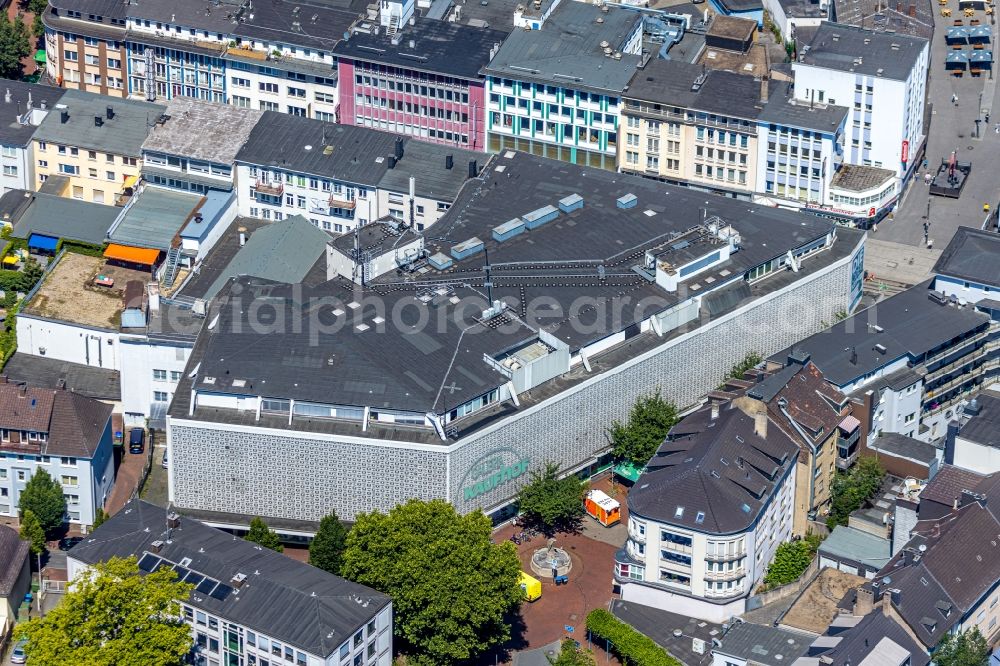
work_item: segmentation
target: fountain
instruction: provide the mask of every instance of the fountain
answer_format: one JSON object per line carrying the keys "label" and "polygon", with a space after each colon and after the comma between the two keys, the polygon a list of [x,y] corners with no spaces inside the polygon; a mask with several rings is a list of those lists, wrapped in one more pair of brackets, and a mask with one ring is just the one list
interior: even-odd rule
{"label": "fountain", "polygon": [[531,556],[530,566],[535,576],[553,578],[553,568],[558,576],[565,576],[572,568],[572,562],[568,553],[563,549],[555,546],[555,539],[548,539],[546,547],[537,549]]}

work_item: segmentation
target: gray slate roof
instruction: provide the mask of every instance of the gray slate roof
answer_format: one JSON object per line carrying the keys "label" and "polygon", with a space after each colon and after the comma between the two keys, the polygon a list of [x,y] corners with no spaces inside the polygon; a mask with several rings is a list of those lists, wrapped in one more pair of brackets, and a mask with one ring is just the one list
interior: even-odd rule
{"label": "gray slate roof", "polygon": [[112,401],[121,401],[120,372],[18,352],[13,355],[3,367],[3,373],[11,382],[29,382],[42,388],[57,389],[61,380],[67,388],[81,395],[99,400]]}
{"label": "gray slate roof", "polygon": [[811,105],[794,99],[785,83],[773,80],[768,101],[758,115],[758,121],[774,123],[833,134],[845,121],[850,110],[846,107],[833,105],[815,104]]}
{"label": "gray slate roof", "polygon": [[[0,599],[6,599],[11,593],[24,567],[25,562],[29,554],[29,542],[21,540],[17,531],[8,526],[0,524]],[[10,599],[11,605],[17,607],[22,599]]]}
{"label": "gray slate roof", "polygon": [[[2,79],[0,85],[0,141],[2,145],[23,147],[28,145],[37,127],[28,123],[22,124],[19,120],[26,112],[29,95],[34,109],[40,109],[43,101],[49,109],[59,101],[65,91],[61,88],[6,79]],[[5,95],[10,92],[10,102]]]}
{"label": "gray slate roof", "polygon": [[828,666],[877,666],[879,657],[886,650],[892,650],[892,654],[908,653],[910,657],[910,666],[926,666],[931,661],[925,649],[910,636],[896,621],[879,610],[875,610],[865,616],[854,626],[824,641],[824,645],[830,642],[836,643],[833,648],[827,650],[815,649],[811,651],[811,655],[820,655],[829,659]]}
{"label": "gray slate roof", "polygon": [[395,38],[382,31],[377,35],[358,33],[351,35],[349,39],[341,41],[333,51],[338,58],[376,63],[472,80],[480,78],[480,70],[489,63],[491,49],[504,41],[508,33],[504,31],[478,28],[442,21],[426,20],[407,27],[397,36],[401,39],[397,45],[391,41]]}
{"label": "gray slate roof", "polygon": [[293,284],[300,283],[310,269],[325,252],[330,236],[299,214],[283,220],[266,225],[250,234],[245,246],[241,248],[219,276],[206,291],[203,297],[207,299],[214,298],[230,279],[237,276],[251,276],[268,280]]}
{"label": "gray slate roof", "polygon": [[256,123],[262,115],[262,111],[182,97],[176,97],[168,102],[166,113],[169,117],[166,121],[153,127],[142,146],[143,151],[159,152],[223,164],[231,164]]}
{"label": "gray slate roof", "polygon": [[607,40],[613,49],[619,49],[641,18],[640,14],[611,5],[605,14],[595,5],[579,2],[563,2],[553,11],[540,30],[514,30],[504,42],[496,56],[484,69],[487,74],[615,95],[621,93],[626,87],[640,61],[640,55],[624,55],[618,61],[604,55],[600,43]]}
{"label": "gray slate roof", "polygon": [[809,45],[800,51],[799,63],[843,71],[851,71],[858,75],[877,76],[902,81],[908,77],[920,54],[929,45],[927,40],[902,34],[875,32],[854,26],[823,21],[816,31]]}
{"label": "gray slate roof", "polygon": [[[34,233],[99,245],[105,242],[107,233],[120,213],[121,208],[52,195],[32,192],[28,198],[28,206],[13,221],[13,235],[20,238],[28,238]],[[4,195],[5,200],[8,196],[24,196],[24,191],[14,190]]]}
{"label": "gray slate roof", "polygon": [[387,157],[393,154],[396,135],[365,128],[330,123],[271,111],[266,111],[235,158],[237,162],[276,169],[310,174],[372,187],[377,185],[388,168]]}
{"label": "gray slate roof", "polygon": [[[958,436],[981,445],[1000,448],[1000,394],[993,391],[985,391],[975,397],[977,408],[975,415],[970,416],[967,421],[960,426]],[[966,407],[966,414],[971,413]]]}
{"label": "gray slate roof", "polygon": [[[63,124],[61,109],[55,108],[38,127],[33,139],[47,142],[137,158],[141,157],[141,148],[151,127],[166,109],[164,105],[105,96],[73,89],[67,89],[58,103],[67,107],[69,119]],[[113,108],[114,118],[108,119],[106,113],[107,106]],[[95,125],[95,116],[101,116],[104,124],[99,127]]]}
{"label": "gray slate roof", "polygon": [[[456,147],[413,140],[409,140],[405,143],[403,159],[398,161],[393,169],[386,170],[378,184],[378,188],[400,193],[409,193],[409,177],[415,177],[415,191],[417,196],[442,201],[453,202],[468,178],[469,162],[475,160],[479,169],[485,167],[489,158],[487,154]],[[446,168],[446,156],[452,156],[453,164],[451,169]]]}
{"label": "gray slate roof", "polygon": [[765,440],[754,432],[754,419],[731,405],[722,406],[716,419],[696,419],[697,432],[674,438],[670,435],[653,456],[628,496],[629,512],[645,518],[691,530],[712,534],[731,534],[745,530],[756,521],[771,499],[771,495],[797,457],[798,448],[781,429],[771,423]]}
{"label": "gray slate roof", "polygon": [[733,625],[721,639],[721,646],[713,649],[714,654],[729,656],[751,661],[762,666],[786,666],[799,657],[805,655],[809,648],[809,641],[806,635],[774,627],[741,622]]}
{"label": "gray slate roof", "polygon": [[961,225],[935,264],[932,273],[970,281],[989,286],[1000,287],[1000,234],[962,226]]}
{"label": "gray slate roof", "polygon": [[938,450],[931,444],[897,433],[889,433],[883,432],[870,447],[886,454],[910,459],[929,466],[937,456]]}
{"label": "gray slate roof", "polygon": [[180,526],[167,535],[166,510],[141,500],[134,500],[70,551],[69,557],[87,564],[105,561],[113,557],[143,556],[152,550],[151,543],[158,540],[166,541],[157,556],[173,564],[190,557],[188,569],[226,584],[239,572],[248,577],[239,592],[231,592],[221,599],[193,591],[188,599],[191,605],[261,632],[290,645],[325,659],[390,602],[389,598],[371,589],[351,582],[186,517],[180,517]]}
{"label": "gray slate roof", "polygon": [[[839,386],[843,386],[904,356],[917,359],[958,337],[988,326],[989,317],[969,307],[961,308],[937,303],[929,298],[930,281],[928,280],[887,299],[795,344],[794,348],[809,352],[812,360],[828,380]],[[784,362],[792,348],[788,348],[770,357],[779,362]],[[876,344],[882,344],[886,350],[884,354],[875,349]],[[856,350],[857,358],[856,363],[851,363],[852,350]]]}
{"label": "gray slate roof", "polygon": [[[761,84],[752,77],[721,70],[705,69],[699,65],[675,60],[652,59],[633,76],[623,97],[702,111],[751,120],[756,118],[761,110],[760,100]],[[696,88],[694,84],[704,74],[703,84]]]}

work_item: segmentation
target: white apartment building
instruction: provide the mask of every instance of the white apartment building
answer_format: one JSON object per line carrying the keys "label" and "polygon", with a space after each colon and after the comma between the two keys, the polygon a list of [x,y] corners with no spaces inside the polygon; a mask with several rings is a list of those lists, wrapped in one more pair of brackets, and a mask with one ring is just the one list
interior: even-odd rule
{"label": "white apartment building", "polygon": [[136,557],[141,573],[171,568],[194,588],[180,609],[191,630],[192,663],[201,666],[392,666],[392,602],[387,596],[189,518],[182,517],[141,500],[134,500],[68,553],[68,578],[74,580],[95,564],[116,557]]}
{"label": "white apartment building", "polygon": [[303,215],[319,228],[332,233],[343,233],[385,217],[391,217],[421,230],[437,221],[448,209],[467,180],[478,175],[480,166],[485,164],[487,155],[454,147],[424,143],[372,129],[327,123],[273,112],[264,113],[236,158],[237,204],[240,215],[271,220],[282,220],[295,215]]}
{"label": "white apartment building", "polygon": [[629,515],[628,540],[616,555],[614,576],[622,599],[720,623],[745,611],[746,600],[764,575],[779,544],[792,538],[797,447],[776,425],[769,428],[766,412],[750,415],[731,405],[714,405],[696,412],[676,426],[640,476],[628,498]]}
{"label": "white apartment building", "polygon": [[792,64],[795,81],[795,98],[803,102],[844,106],[851,110],[844,132],[844,163],[888,169],[896,173],[895,195],[899,196],[904,182],[912,173],[922,153],[926,132],[924,126],[924,110],[930,46],[925,39],[892,33],[876,33],[853,26],[824,22],[818,28],[810,44],[803,46],[798,60]]}
{"label": "white apartment building", "polygon": [[62,89],[17,81],[7,80],[0,88],[4,100],[0,104],[0,112],[5,115],[7,122],[0,124],[0,195],[14,189],[33,190],[35,182],[35,162],[32,156],[31,140],[35,130],[64,93]]}
{"label": "white apartment building", "polygon": [[19,514],[19,496],[37,470],[44,470],[62,486],[67,505],[66,519],[71,523],[86,526],[93,524],[97,509],[103,509],[115,482],[111,413],[110,405],[61,388],[45,389],[10,383],[4,379],[0,384],[0,403],[4,416],[0,418],[0,516],[16,518]]}

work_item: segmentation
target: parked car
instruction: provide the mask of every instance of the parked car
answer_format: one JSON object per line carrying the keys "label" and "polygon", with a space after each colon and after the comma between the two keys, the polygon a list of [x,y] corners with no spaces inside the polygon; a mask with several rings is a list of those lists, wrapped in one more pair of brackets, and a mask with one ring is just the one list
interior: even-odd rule
{"label": "parked car", "polygon": [[78,544],[83,541],[83,537],[75,536],[73,537],[66,537],[60,540],[58,546],[60,551],[68,551]]}
{"label": "parked car", "polygon": [[11,653],[10,660],[12,664],[23,664],[27,663],[27,656],[25,650],[28,641],[26,638],[22,638],[15,644]]}
{"label": "parked car", "polygon": [[144,451],[145,429],[141,428],[131,428],[129,435],[129,452],[133,454],[142,454]]}

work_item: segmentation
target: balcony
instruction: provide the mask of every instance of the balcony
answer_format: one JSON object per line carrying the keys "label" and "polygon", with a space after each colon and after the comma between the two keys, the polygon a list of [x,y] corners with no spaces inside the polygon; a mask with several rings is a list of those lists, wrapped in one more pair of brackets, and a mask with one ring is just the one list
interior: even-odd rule
{"label": "balcony", "polygon": [[718,553],[705,552],[704,559],[707,561],[727,561],[740,559],[746,556],[746,551],[738,552],[732,551],[734,552]]}
{"label": "balcony", "polygon": [[704,574],[704,580],[717,581],[738,580],[746,575],[745,568],[741,566],[731,571],[706,571]]}
{"label": "balcony", "polygon": [[665,540],[661,540],[661,548],[682,554],[691,555],[693,551],[692,546],[688,545],[684,545]]}
{"label": "balcony", "polygon": [[284,184],[279,182],[277,183],[265,182],[261,180],[257,180],[255,184],[255,189],[257,193],[272,196],[282,196],[284,189]]}
{"label": "balcony", "polygon": [[354,210],[357,203],[355,199],[347,199],[343,194],[331,194],[328,201],[330,207],[349,210]]}

